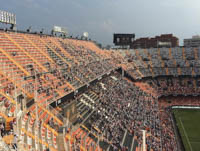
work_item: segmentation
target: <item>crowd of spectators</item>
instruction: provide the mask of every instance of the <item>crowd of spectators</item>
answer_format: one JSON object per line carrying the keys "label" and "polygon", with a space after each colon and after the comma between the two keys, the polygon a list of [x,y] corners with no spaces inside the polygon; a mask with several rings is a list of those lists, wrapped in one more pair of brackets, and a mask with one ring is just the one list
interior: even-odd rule
{"label": "crowd of spectators", "polygon": [[[190,76],[190,75],[194,76],[200,74],[199,66],[200,66],[198,58],[200,53],[200,49],[198,48],[153,48],[155,49],[151,49],[145,50],[145,49],[121,51],[117,51],[117,53],[120,53],[123,61],[118,60],[118,64],[123,64],[123,68],[127,71],[127,73],[135,79],[140,79],[144,77],[148,77],[163,76],[167,75],[176,76],[185,75]],[[139,74],[137,73],[140,72]]]}
{"label": "crowd of spectators", "polygon": [[148,83],[156,90],[158,95],[161,96],[166,95],[164,96],[173,95],[175,96],[180,95],[191,95],[195,96],[199,94],[200,93],[199,80],[198,78],[186,77],[156,77],[158,78],[143,80],[143,81]]}
{"label": "crowd of spectators", "polygon": [[159,100],[158,105],[159,103],[160,116],[162,128],[162,141],[163,147],[166,151],[166,148],[173,151],[174,150],[181,150],[179,149],[178,148],[177,142],[178,143],[177,137],[179,136],[175,136],[175,130],[176,130],[174,121],[173,120],[172,111],[172,107],[175,106],[200,106],[199,97],[197,96],[177,96],[175,97],[170,96],[166,97],[161,97]]}
{"label": "crowd of spectators", "polygon": [[15,131],[14,132],[14,128],[16,125],[16,117],[14,117],[14,110],[15,106],[11,103],[6,98],[2,96],[0,99],[1,100],[0,105],[0,111],[1,115],[0,118],[0,141],[1,143],[0,148],[2,147],[6,149],[12,149],[17,150],[17,140],[18,138]]}
{"label": "crowd of spectators", "polygon": [[176,151],[178,150],[177,145],[177,141],[175,135],[175,131],[173,130],[175,130],[173,126],[173,120],[171,112],[171,109],[169,108],[162,108],[164,109],[160,109],[160,114],[159,112],[160,118],[161,123],[160,123],[162,128],[161,129],[161,139],[162,147],[164,151]]}
{"label": "crowd of spectators", "polygon": [[[141,90],[137,87],[133,85],[134,84],[123,77],[118,73],[114,73],[113,75],[108,77],[101,80],[101,84],[97,83],[89,87],[89,91],[91,91],[98,95],[99,97],[98,101],[95,102],[95,112],[90,116],[89,124],[93,129],[97,128],[101,133],[106,141],[110,142],[113,149],[116,150],[127,150],[131,148],[131,144],[127,145],[121,144],[126,131],[129,134],[133,137],[136,136],[137,140],[136,141],[140,144],[142,144],[142,135],[141,130],[146,130],[149,135],[147,139],[147,143],[148,149],[159,150],[161,147],[161,132],[159,115],[157,98]],[[102,88],[102,82],[104,86]]]}
{"label": "crowd of spectators", "polygon": [[[63,39],[47,37],[40,37],[36,35],[25,35],[25,37],[30,40],[22,39],[24,35],[20,35],[19,33],[12,33],[8,32],[7,34],[13,38],[19,46],[20,48],[18,53],[8,47],[4,48],[8,52],[12,55],[12,58],[17,62],[10,61],[10,58],[7,58],[2,52],[0,61],[1,63],[0,70],[6,75],[1,75],[1,88],[3,93],[15,101],[17,96],[14,95],[21,95],[23,92],[22,96],[25,102],[24,107],[31,102],[36,101],[43,104],[40,105],[47,109],[46,106],[53,101],[65,95],[96,78],[101,75],[108,72],[115,67],[110,58],[105,56],[106,55],[102,53],[94,46],[89,42],[84,44],[80,43],[75,43],[67,42],[67,39]],[[54,121],[50,120],[47,124],[53,128],[58,127]],[[30,44],[31,40],[32,45],[31,52],[24,43]],[[2,97],[1,101],[4,103],[11,101],[3,97]],[[41,52],[46,53],[47,57],[46,56],[38,57],[42,55]],[[5,40],[2,41],[2,45],[4,41],[8,41],[6,36],[3,36]],[[34,55],[34,59],[29,57],[29,52],[31,56]],[[10,45],[14,46],[13,42],[9,42]],[[15,108],[13,109],[12,117],[14,115]],[[12,113],[5,112],[5,115],[8,115]],[[17,40],[21,38],[23,42]],[[47,73],[46,71],[42,69],[47,68]],[[38,48],[42,49],[37,52]],[[23,67],[24,71],[20,71]],[[28,74],[24,74],[25,70]],[[15,79],[19,79],[15,82],[14,84]],[[30,112],[35,112],[35,109]],[[12,102],[10,106],[13,106]],[[40,60],[43,58],[44,60]],[[28,62],[26,65],[26,61]],[[47,62],[44,64],[46,60]],[[29,104],[33,105],[32,103]]]}
{"label": "crowd of spectators", "polygon": [[[87,125],[89,124],[92,129],[98,129],[104,140],[108,142],[114,150],[128,150],[132,146],[131,143],[124,143],[124,137],[127,132],[131,139],[135,139],[140,146],[142,143],[142,134],[141,130],[146,130],[146,141],[148,150],[177,150],[171,115],[170,110],[170,106],[175,105],[199,105],[198,101],[192,97],[188,100],[184,98],[175,99],[171,98],[169,103],[164,100],[158,100],[159,97],[164,96],[191,95],[195,96],[199,94],[200,90],[198,78],[177,77],[179,75],[195,75],[199,74],[198,66],[199,64],[197,58],[199,54],[199,48],[197,54],[193,55],[196,51],[193,49],[180,50],[180,48],[166,49],[161,49],[149,50],[149,53],[145,50],[117,51],[104,52],[100,50],[91,42],[81,42],[77,40],[64,39],[52,37],[40,37],[36,35],[35,41],[33,35],[29,40],[39,47],[42,45],[42,49],[54,62],[44,64],[40,63],[34,63],[40,59],[37,57],[35,62],[26,55],[29,51],[25,49],[26,53],[20,49],[18,53],[6,47],[6,48],[13,59],[8,59],[4,53],[0,53],[1,57],[0,62],[0,70],[4,72],[1,76],[1,92],[15,100],[15,92],[19,89],[24,89],[25,93],[23,96],[28,95],[26,103],[35,97],[35,89],[37,93],[37,100],[41,103],[45,102],[45,108],[47,103],[55,100],[61,97],[60,94],[64,95],[68,94],[101,75],[108,72],[112,69],[116,68],[120,66],[131,76],[135,79],[140,79],[144,77],[151,77],[163,75],[174,75],[175,77],[159,77],[140,80],[141,83],[148,83],[151,87],[151,94],[143,90],[133,82],[116,72],[94,84],[90,85],[87,91],[91,91],[97,95],[99,99],[93,105],[93,112],[87,121]],[[13,105],[6,97],[1,96],[0,100],[4,107],[0,111],[9,117],[14,117],[14,112]],[[16,123],[15,118],[9,122],[9,131],[5,130],[5,122],[0,124],[1,138],[11,134],[16,138],[13,132],[13,128]],[[52,118],[46,123],[52,128],[58,130],[58,126]],[[22,83],[21,88],[13,83],[14,78],[21,79]],[[29,73],[29,77],[25,77],[20,68],[20,67]],[[40,64],[49,71],[42,74],[42,69],[38,64]],[[31,60],[28,65],[23,64],[23,60]],[[81,138],[76,138],[78,143],[81,144]],[[36,41],[45,41],[42,44]],[[12,147],[16,148],[15,142]],[[11,67],[13,74],[9,71]],[[17,36],[12,39],[18,39]],[[18,77],[15,77],[14,71]]]}
{"label": "crowd of spectators", "polygon": [[126,78],[122,77],[119,73],[115,73],[110,76],[103,79],[99,82],[89,87],[88,91],[83,93],[89,94],[90,91],[100,97],[93,103],[95,112],[90,117],[86,125],[90,125],[89,127],[95,131],[97,129],[103,137],[108,142],[109,142],[114,150],[128,150],[132,146],[122,143],[126,131],[135,138],[138,143],[138,146],[142,145],[142,135],[141,130],[146,130],[146,141],[148,150],[155,150],[174,151],[178,150],[177,141],[174,130],[171,112],[171,106],[178,105],[178,106],[182,105],[199,106],[200,104],[196,96],[199,92],[198,84],[198,79],[193,78],[163,77],[152,79],[140,80],[140,86],[142,82],[147,90],[143,90],[138,84],[130,81]]}

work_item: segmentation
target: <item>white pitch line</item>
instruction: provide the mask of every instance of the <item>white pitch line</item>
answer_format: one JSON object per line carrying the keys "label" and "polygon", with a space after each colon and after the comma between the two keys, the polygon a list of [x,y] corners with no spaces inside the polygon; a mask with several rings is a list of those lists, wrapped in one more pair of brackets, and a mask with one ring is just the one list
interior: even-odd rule
{"label": "white pitch line", "polygon": [[192,143],[198,143],[199,145],[200,142],[192,141],[189,142]]}
{"label": "white pitch line", "polygon": [[179,116],[179,119],[181,123],[181,125],[182,127],[187,140],[191,151],[193,151],[192,148],[192,147],[187,134],[183,125],[181,118]]}

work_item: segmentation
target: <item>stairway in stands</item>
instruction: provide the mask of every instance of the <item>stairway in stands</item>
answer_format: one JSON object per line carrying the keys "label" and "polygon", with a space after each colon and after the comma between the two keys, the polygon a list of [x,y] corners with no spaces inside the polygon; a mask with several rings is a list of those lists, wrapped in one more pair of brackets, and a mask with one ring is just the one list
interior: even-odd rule
{"label": "stairway in stands", "polygon": [[[97,109],[97,105],[100,100],[100,99],[93,91],[84,92],[78,100],[76,105],[77,107],[77,109],[80,114],[76,124],[78,124],[79,125],[81,130],[87,133],[89,138],[91,139],[97,144],[99,144],[100,148],[107,151],[111,151],[114,149],[112,145],[110,145],[111,138],[105,138],[104,134],[102,132],[100,127],[96,127],[96,126],[90,123],[95,122],[99,122],[98,120],[100,115],[100,111],[98,110]],[[134,135],[133,135],[127,131],[129,130],[123,130],[122,134],[123,134],[120,140],[121,140],[121,146],[123,146],[129,150],[127,151],[135,150],[137,145],[137,141],[135,141]],[[103,123],[99,125],[102,127],[103,127]],[[99,142],[98,140],[99,137]],[[94,118],[95,116],[95,120]]]}

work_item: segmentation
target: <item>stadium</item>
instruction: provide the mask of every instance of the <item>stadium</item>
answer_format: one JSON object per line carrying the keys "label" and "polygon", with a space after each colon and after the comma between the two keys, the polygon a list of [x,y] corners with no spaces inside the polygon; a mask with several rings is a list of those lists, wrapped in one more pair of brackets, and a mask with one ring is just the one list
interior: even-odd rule
{"label": "stadium", "polygon": [[[2,23],[11,24],[11,29],[4,28],[0,29],[0,131],[0,150],[5,151],[177,151],[181,150],[190,151],[200,151],[200,130],[199,126],[200,106],[199,96],[200,92],[200,47],[190,47],[168,46],[168,42],[159,42],[168,47],[146,48],[138,48],[130,49],[123,45],[133,41],[135,34],[128,34],[128,40],[121,43],[123,46],[116,49],[102,49],[93,41],[88,39],[88,33],[84,33],[82,38],[75,38],[66,36],[66,29],[56,26],[50,35],[39,32],[24,31],[16,30],[16,18],[13,14],[3,13],[4,17],[0,18]],[[121,34],[117,42],[121,42],[121,38],[126,39],[126,34]]]}

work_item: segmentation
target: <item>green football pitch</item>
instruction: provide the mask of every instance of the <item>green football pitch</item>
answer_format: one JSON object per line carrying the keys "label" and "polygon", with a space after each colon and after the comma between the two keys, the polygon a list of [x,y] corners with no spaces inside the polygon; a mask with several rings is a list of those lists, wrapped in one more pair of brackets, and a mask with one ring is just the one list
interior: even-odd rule
{"label": "green football pitch", "polygon": [[173,112],[175,116],[177,124],[184,146],[186,150],[187,151],[200,151],[200,109],[173,109]]}

